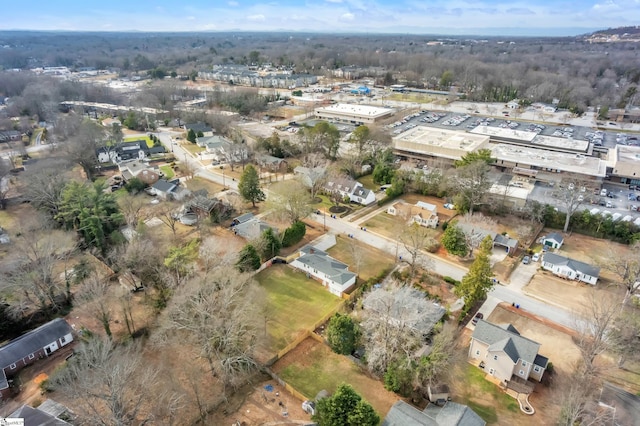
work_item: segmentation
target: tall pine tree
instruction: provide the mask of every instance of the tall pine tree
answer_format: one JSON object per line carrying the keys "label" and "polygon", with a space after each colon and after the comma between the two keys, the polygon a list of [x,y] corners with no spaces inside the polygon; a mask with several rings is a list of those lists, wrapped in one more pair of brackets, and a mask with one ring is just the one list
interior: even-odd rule
{"label": "tall pine tree", "polygon": [[266,197],[260,186],[259,177],[257,171],[253,165],[248,165],[245,169],[240,179],[238,187],[240,193],[245,200],[252,202],[253,207],[255,207],[256,203],[265,200]]}
{"label": "tall pine tree", "polygon": [[486,298],[488,292],[493,287],[492,272],[489,258],[493,247],[493,242],[490,236],[487,236],[481,243],[475,259],[469,270],[455,290],[456,295],[464,298],[465,306],[467,309],[472,306],[478,301]]}

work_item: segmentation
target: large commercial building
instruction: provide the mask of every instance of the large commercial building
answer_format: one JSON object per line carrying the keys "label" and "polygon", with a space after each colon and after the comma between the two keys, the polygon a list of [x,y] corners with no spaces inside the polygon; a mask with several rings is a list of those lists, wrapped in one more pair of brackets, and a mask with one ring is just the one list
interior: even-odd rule
{"label": "large commercial building", "polygon": [[597,181],[599,183],[605,178],[607,170],[607,162],[590,155],[590,144],[586,141],[540,136],[533,132],[520,131],[486,126],[479,126],[470,132],[442,129],[424,126],[419,126],[393,138],[393,145],[395,153],[400,156],[422,160],[444,160],[452,162],[469,153],[488,148],[496,160],[494,166],[500,170],[542,181],[555,182],[566,176]]}
{"label": "large commercial building", "polygon": [[640,186],[640,147],[620,145],[616,145],[615,149],[609,151],[610,165],[612,169],[611,173],[613,182],[632,185]]}
{"label": "large commercial building", "polygon": [[315,109],[314,114],[315,117],[322,120],[342,122],[353,124],[372,124],[380,120],[388,117],[392,115],[393,109],[377,107],[366,105],[344,104],[335,104],[328,106]]}

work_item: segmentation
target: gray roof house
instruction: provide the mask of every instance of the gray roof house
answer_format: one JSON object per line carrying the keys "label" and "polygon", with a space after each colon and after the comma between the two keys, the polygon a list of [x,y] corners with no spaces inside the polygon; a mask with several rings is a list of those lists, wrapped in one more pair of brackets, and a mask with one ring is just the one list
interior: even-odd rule
{"label": "gray roof house", "polygon": [[10,387],[9,378],[27,365],[34,363],[37,359],[41,359],[47,356],[73,341],[72,328],[63,318],[57,318],[11,341],[0,349],[0,396],[3,398],[10,395]]}
{"label": "gray roof house", "polygon": [[234,219],[231,224],[231,228],[235,234],[247,240],[254,240],[260,237],[265,230],[272,228],[271,226],[257,218],[250,212],[239,216]]}
{"label": "gray roof house", "polygon": [[61,426],[70,425],[70,423],[64,421],[42,409],[41,406],[34,408],[28,405],[24,405],[9,415],[8,418],[23,419],[26,426]]}
{"label": "gray roof house", "polygon": [[553,232],[541,238],[541,243],[546,246],[552,248],[559,249],[562,245],[564,241],[564,237],[561,234]]}
{"label": "gray roof house", "polygon": [[331,257],[327,253],[312,246],[308,245],[300,248],[300,257],[296,258],[290,265],[304,272],[318,280],[333,294],[339,297],[356,283],[357,275],[353,272],[349,271],[347,265]]}
{"label": "gray roof house", "polygon": [[540,344],[524,337],[510,324],[501,326],[483,320],[479,320],[473,332],[468,356],[473,361],[488,374],[501,380],[510,388],[525,394],[533,389],[533,385],[528,383],[529,378],[540,381],[548,363],[548,359],[539,354]]}
{"label": "gray roof house", "polygon": [[168,181],[164,179],[160,179],[151,186],[149,191],[154,194],[164,199],[168,199],[171,198],[173,193],[177,190],[179,181],[174,179],[175,180]]}
{"label": "gray roof house", "polygon": [[465,234],[471,245],[475,248],[479,246],[482,241],[486,236],[490,236],[493,241],[493,246],[500,246],[506,249],[507,253],[511,255],[514,253],[518,246],[518,240],[511,238],[507,235],[503,235],[496,232],[479,227],[477,225],[468,223],[458,223],[457,225]]}
{"label": "gray roof house", "polygon": [[450,401],[441,406],[430,404],[422,411],[403,401],[398,401],[392,407],[382,423],[382,426],[485,426],[486,422],[467,406]]}
{"label": "gray roof house", "polygon": [[362,184],[350,178],[351,177],[343,177],[328,179],[324,186],[325,191],[332,193],[338,193],[343,197],[348,197],[350,201],[365,205],[369,205],[376,201],[374,192],[365,188],[364,188]]}
{"label": "gray roof house", "polygon": [[578,280],[592,285],[596,284],[599,277],[600,267],[593,266],[583,262],[575,260],[553,253],[546,252],[543,256],[541,268],[548,270],[561,277],[573,280]]}

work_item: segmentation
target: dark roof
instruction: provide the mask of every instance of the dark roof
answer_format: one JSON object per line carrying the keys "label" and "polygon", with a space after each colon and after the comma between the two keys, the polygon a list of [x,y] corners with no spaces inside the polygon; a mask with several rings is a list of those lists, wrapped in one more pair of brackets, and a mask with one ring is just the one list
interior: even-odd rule
{"label": "dark roof", "polygon": [[534,364],[542,367],[546,369],[546,368],[548,364],[548,358],[538,354],[535,359],[534,362]]}
{"label": "dark roof", "polygon": [[236,222],[239,224],[246,222],[254,218],[254,217],[253,213],[249,212],[239,216],[234,219],[234,222]]}
{"label": "dark roof", "polygon": [[382,426],[483,426],[487,423],[467,406],[453,402],[447,402],[444,406],[440,407],[431,404],[426,407],[424,411],[420,411],[414,407],[403,401],[398,401],[392,407],[383,421]]}
{"label": "dark roof", "polygon": [[173,191],[177,186],[177,184],[172,181],[168,181],[164,179],[159,179],[157,182],[152,185],[152,189],[153,188],[158,191],[167,193]]}
{"label": "dark roof", "polygon": [[497,244],[511,248],[515,248],[518,244],[518,240],[499,234],[497,234],[494,239],[494,243]]}
{"label": "dark roof", "polygon": [[20,418],[24,419],[24,425],[29,426],[59,426],[70,425],[70,424],[45,412],[27,405],[24,405],[7,417],[12,418]]}
{"label": "dark roof", "polygon": [[598,277],[600,272],[600,267],[596,267],[585,263],[552,253],[548,252],[544,254],[543,261],[555,265],[563,265],[567,266],[573,270],[581,273],[589,275],[593,277]]}
{"label": "dark roof", "polygon": [[561,244],[563,243],[564,239],[564,238],[561,234],[557,233],[551,233],[544,237],[544,239],[549,240],[553,240]]}
{"label": "dark roof", "polygon": [[[66,335],[72,333],[72,328],[63,318],[57,318],[11,341],[0,349],[0,369],[4,369],[19,360],[42,349],[49,344]],[[8,385],[4,372],[0,376],[0,389],[5,389]]]}
{"label": "dark roof", "polygon": [[194,130],[194,132],[211,132],[212,128],[206,124],[204,123],[189,123],[184,125],[185,129],[188,130]]}
{"label": "dark roof", "polygon": [[537,357],[540,344],[522,336],[508,327],[504,328],[481,319],[477,324],[472,335],[472,338],[489,345],[488,351],[501,351],[507,354],[514,363],[517,363],[519,359],[535,364]]}
{"label": "dark roof", "polygon": [[156,146],[154,146],[150,148],[146,148],[150,155],[151,154],[165,153],[166,152],[166,148],[164,146],[160,145]]}

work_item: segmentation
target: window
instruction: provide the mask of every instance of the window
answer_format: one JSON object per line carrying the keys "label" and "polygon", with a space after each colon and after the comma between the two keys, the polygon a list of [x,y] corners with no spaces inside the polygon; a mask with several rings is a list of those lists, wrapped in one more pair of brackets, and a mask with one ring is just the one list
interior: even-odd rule
{"label": "window", "polygon": [[14,369],[16,368],[16,364],[14,363],[10,365],[9,368],[13,370]]}
{"label": "window", "polygon": [[534,366],[534,371],[537,373],[539,373],[541,369],[539,366]]}
{"label": "window", "polygon": [[524,367],[528,366],[527,365],[526,361],[522,361],[522,366]]}
{"label": "window", "polygon": [[496,360],[498,360],[498,356],[496,355],[494,355],[493,359]]}
{"label": "window", "polygon": [[60,341],[64,344],[66,342],[65,337],[61,337]]}
{"label": "window", "polygon": [[520,376],[524,376],[525,373],[524,370],[519,370],[519,374]]}
{"label": "window", "polygon": [[29,354],[28,359],[31,360],[35,358],[35,355],[33,354]]}
{"label": "window", "polygon": [[475,352],[476,356],[478,356],[480,355],[480,351],[478,350],[476,350],[476,354]]}

